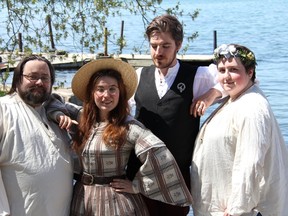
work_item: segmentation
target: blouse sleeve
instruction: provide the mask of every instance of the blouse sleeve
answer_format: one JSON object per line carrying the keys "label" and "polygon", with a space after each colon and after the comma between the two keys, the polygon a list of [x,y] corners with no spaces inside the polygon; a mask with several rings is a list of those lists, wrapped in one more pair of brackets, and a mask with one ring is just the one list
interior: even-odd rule
{"label": "blouse sleeve", "polygon": [[[232,177],[232,191],[228,203],[227,209],[230,214],[235,215],[242,214],[246,212],[250,212],[258,203],[260,199],[261,184],[262,186],[265,182],[264,175],[264,169],[265,157],[270,145],[271,145],[269,137],[272,133],[272,117],[268,107],[269,105],[258,100],[257,105],[252,101],[244,103],[238,105],[240,111],[235,118],[235,129],[237,128],[238,135],[235,137],[236,141],[235,157],[233,166]],[[250,103],[250,107],[246,105]],[[265,184],[270,184],[267,181]]]}
{"label": "blouse sleeve", "polygon": [[10,211],[9,204],[6,192],[2,178],[1,169],[0,170],[0,216],[8,216],[10,215]]}
{"label": "blouse sleeve", "polygon": [[131,131],[134,135],[137,134],[134,139],[135,145],[135,152],[137,156],[140,160],[142,164],[133,182],[133,186],[137,188],[139,192],[147,197],[170,204],[174,205],[183,206],[188,206],[192,204],[192,197],[188,189],[182,176],[178,166],[173,156],[162,141],[158,138],[149,130],[143,127],[134,125],[132,131]]}

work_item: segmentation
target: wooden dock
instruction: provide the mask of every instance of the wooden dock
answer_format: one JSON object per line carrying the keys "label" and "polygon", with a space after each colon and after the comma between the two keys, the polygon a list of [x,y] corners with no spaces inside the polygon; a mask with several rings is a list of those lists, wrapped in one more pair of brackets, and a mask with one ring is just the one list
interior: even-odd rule
{"label": "wooden dock", "polygon": [[[52,64],[56,70],[77,70],[86,63],[96,59],[107,58],[119,58],[127,62],[132,65],[135,69],[140,67],[153,65],[150,55],[140,55],[126,54],[107,56],[103,56],[95,54],[87,54],[71,53],[64,55],[57,55],[53,53],[45,53],[41,55],[48,59]],[[196,67],[200,66],[207,66],[213,62],[213,55],[178,55],[177,58],[183,61],[191,64]],[[2,60],[2,64],[0,61],[0,77],[2,72],[6,71],[7,66],[9,66],[9,71],[13,71],[17,65],[24,55],[8,54],[0,54]],[[79,101],[74,97],[71,88],[53,87],[53,92],[58,94],[62,96],[65,100],[78,104]],[[14,64],[7,64],[9,55],[14,62]],[[4,89],[1,83],[0,84],[0,89]],[[6,90],[8,87],[6,85]]]}
{"label": "wooden dock", "polygon": [[[56,70],[61,70],[78,69],[86,63],[93,60],[97,59],[106,58],[120,58],[130,64],[135,68],[152,65],[153,63],[150,55],[144,55],[122,54],[118,55],[104,56],[97,54],[92,54],[70,53],[62,55],[58,55],[54,53],[42,53],[41,55],[49,60],[52,64]],[[213,55],[177,55],[177,58],[183,61],[190,63],[194,65],[209,65],[212,61]],[[2,60],[1,67],[1,71],[5,71],[8,66],[11,72],[17,65],[24,55],[16,54],[7,54],[3,53],[5,54],[0,54]],[[14,62],[13,64],[9,63],[8,62],[9,55]]]}

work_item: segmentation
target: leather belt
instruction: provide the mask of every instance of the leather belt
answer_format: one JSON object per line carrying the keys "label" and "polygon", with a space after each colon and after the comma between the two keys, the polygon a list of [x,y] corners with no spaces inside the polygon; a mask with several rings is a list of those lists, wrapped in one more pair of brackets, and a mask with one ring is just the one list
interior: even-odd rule
{"label": "leather belt", "polygon": [[85,173],[81,174],[74,174],[74,179],[81,182],[85,185],[102,184],[108,184],[112,182],[114,178],[115,179],[125,179],[126,177],[126,175],[116,176],[105,177],[101,176],[96,176],[91,174]]}

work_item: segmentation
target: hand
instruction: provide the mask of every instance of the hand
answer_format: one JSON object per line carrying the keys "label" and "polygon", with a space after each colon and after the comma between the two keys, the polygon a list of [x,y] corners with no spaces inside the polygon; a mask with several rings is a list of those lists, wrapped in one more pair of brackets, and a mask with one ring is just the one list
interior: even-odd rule
{"label": "hand", "polygon": [[120,179],[113,179],[113,180],[110,184],[111,187],[117,192],[123,192],[135,194],[134,190],[133,189],[132,182],[130,180]]}
{"label": "hand", "polygon": [[233,216],[231,215],[227,212],[227,209],[225,209],[224,216]]}
{"label": "hand", "polygon": [[68,132],[69,130],[73,123],[74,124],[78,125],[78,122],[74,120],[72,120],[69,116],[63,115],[59,115],[58,117],[57,115],[57,120],[59,123],[59,127],[62,129],[66,129]]}
{"label": "hand", "polygon": [[202,100],[199,98],[193,102],[190,108],[190,113],[192,116],[192,113],[195,118],[198,116],[202,116],[204,115],[207,108],[206,104],[205,104],[204,100]]}
{"label": "hand", "polygon": [[212,88],[213,89],[208,90],[206,93],[195,99],[190,107],[190,114],[195,116],[193,117],[202,116],[203,116],[208,107],[210,107],[216,99],[222,96],[221,92],[217,90]]}

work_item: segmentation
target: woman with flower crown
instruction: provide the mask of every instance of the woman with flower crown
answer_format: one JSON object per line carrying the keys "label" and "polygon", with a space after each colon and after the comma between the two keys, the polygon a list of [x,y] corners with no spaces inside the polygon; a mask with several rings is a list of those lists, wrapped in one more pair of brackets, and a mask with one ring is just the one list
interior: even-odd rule
{"label": "woman with flower crown", "polygon": [[203,124],[196,140],[191,169],[191,190],[194,200],[193,208],[195,216],[214,216],[247,215],[282,216],[287,215],[288,193],[288,155],[284,140],[275,117],[267,99],[255,81],[256,60],[252,51],[243,46],[235,44],[222,45],[215,50],[214,55],[218,71],[218,79],[224,90],[229,94],[224,101],[207,119]]}

